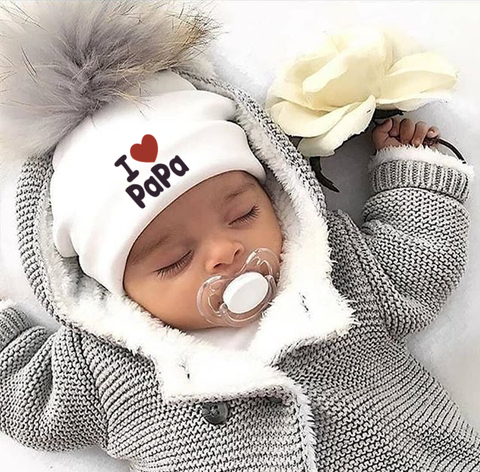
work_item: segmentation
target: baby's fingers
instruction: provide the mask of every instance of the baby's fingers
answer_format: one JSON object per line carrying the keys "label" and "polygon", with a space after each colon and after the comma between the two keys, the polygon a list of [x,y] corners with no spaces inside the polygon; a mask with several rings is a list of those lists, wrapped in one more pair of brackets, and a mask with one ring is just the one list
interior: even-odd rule
{"label": "baby's fingers", "polygon": [[412,120],[406,118],[401,121],[400,126],[400,141],[404,144],[409,144],[412,140],[415,130],[415,125]]}
{"label": "baby's fingers", "polygon": [[429,131],[428,131],[425,139],[424,142],[425,145],[438,149],[438,145],[436,139],[440,138],[440,132],[438,128],[434,126],[430,127]]}
{"label": "baby's fingers", "polygon": [[412,140],[412,144],[416,147],[423,143],[429,129],[429,125],[422,121],[416,122],[414,134]]}
{"label": "baby's fingers", "polygon": [[389,132],[389,135],[392,137],[398,137],[400,133],[400,122],[398,119],[394,119],[393,121],[394,123],[392,128]]}
{"label": "baby's fingers", "polygon": [[439,136],[440,134],[440,133],[439,129],[435,126],[431,127],[430,127],[427,133],[427,137],[429,138],[433,138]]}

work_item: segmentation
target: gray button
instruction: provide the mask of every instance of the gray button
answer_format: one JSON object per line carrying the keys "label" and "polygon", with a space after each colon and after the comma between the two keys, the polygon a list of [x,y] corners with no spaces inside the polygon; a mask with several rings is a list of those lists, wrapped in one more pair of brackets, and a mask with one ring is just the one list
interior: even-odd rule
{"label": "gray button", "polygon": [[218,402],[207,402],[202,405],[202,414],[207,421],[213,424],[219,424],[225,422],[227,418],[228,414],[228,407],[226,403],[222,401]]}

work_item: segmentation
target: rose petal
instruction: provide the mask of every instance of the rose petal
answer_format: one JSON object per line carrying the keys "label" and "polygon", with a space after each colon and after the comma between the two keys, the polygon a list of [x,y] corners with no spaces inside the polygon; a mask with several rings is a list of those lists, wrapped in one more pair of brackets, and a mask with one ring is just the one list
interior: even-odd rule
{"label": "rose petal", "polygon": [[349,33],[331,35],[321,53],[304,56],[300,62],[292,65],[286,74],[278,79],[270,92],[276,96],[313,110],[329,111],[356,102],[361,102],[367,99],[369,95],[380,95],[380,82],[385,73],[385,62],[386,49],[383,33],[373,29],[361,28],[350,28]]}
{"label": "rose petal", "polygon": [[269,109],[269,113],[274,121],[288,134],[293,136],[312,137],[326,133],[342,119],[344,115],[353,109],[355,105],[351,104],[344,107],[338,108],[330,112],[317,112],[286,101],[283,101],[274,105]]}
{"label": "rose petal", "polygon": [[430,52],[420,52],[422,53],[413,54],[405,57],[396,62],[390,69],[386,75],[392,75],[415,70],[422,71],[422,70],[443,74],[450,75],[456,78],[456,71],[452,65],[444,58],[438,54]]}
{"label": "rose petal", "polygon": [[285,72],[281,79],[288,82],[301,83],[308,77],[323,67],[339,53],[335,45],[332,41],[331,37],[327,36],[319,48],[311,53],[305,54],[297,58]]}
{"label": "rose petal", "polygon": [[391,67],[394,64],[404,57],[421,52],[422,51],[420,46],[416,41],[395,28],[390,27],[383,29],[383,32],[387,49],[387,56],[385,64],[387,72]]}
{"label": "rose petal", "polygon": [[[322,67],[332,59],[339,52],[331,40],[327,35],[325,42],[315,51],[311,53],[303,55],[296,59],[284,62],[277,73],[277,78],[269,89],[267,96],[266,105],[271,107],[273,103],[278,103],[279,100],[274,101],[272,97],[277,97],[277,99],[284,99],[305,107],[309,107],[309,104],[304,95],[301,85],[304,79]],[[336,107],[324,106],[321,103],[316,110],[331,111]]]}
{"label": "rose petal", "polygon": [[362,132],[367,128],[375,111],[375,98],[372,94],[368,99],[361,103],[351,104],[355,107],[348,113],[328,132],[324,135],[312,138],[304,138],[299,142],[298,149],[303,155],[308,157],[317,156],[328,156],[333,155],[335,150],[346,140],[351,136]]}
{"label": "rose petal", "polygon": [[381,92],[378,98],[384,98],[393,99],[420,92],[425,92],[435,89],[447,89],[452,88],[456,81],[456,73],[454,68],[443,58],[433,53],[420,53],[414,55],[408,56],[402,59],[392,66],[389,72],[384,78],[381,84]]}
{"label": "rose petal", "polygon": [[322,91],[329,82],[347,72],[349,64],[349,57],[352,53],[350,51],[346,51],[341,53],[335,57],[327,64],[319,70],[306,77],[302,84],[302,92],[314,94],[319,91]]}
{"label": "rose petal", "polygon": [[448,90],[441,89],[433,91],[417,93],[404,96],[396,99],[378,98],[376,99],[377,109],[397,109],[405,111],[413,111],[426,104],[438,100],[443,100],[448,101],[451,97],[451,92]]}
{"label": "rose petal", "polygon": [[348,49],[341,53],[315,74],[309,77],[303,82],[302,87],[310,108],[317,109],[322,105],[335,106],[343,106],[357,102],[362,102],[372,95],[378,96],[380,92],[380,84],[385,74],[385,65],[386,49],[382,34],[371,34],[367,37],[352,40]]}
{"label": "rose petal", "polygon": [[314,101],[314,103],[309,102],[301,87],[301,84],[297,84],[288,82],[277,82],[271,87],[270,96],[274,96],[278,98],[286,100],[304,107],[319,111],[331,111],[337,108],[337,106],[333,106],[323,103],[321,98],[319,95]]}
{"label": "rose petal", "polygon": [[274,105],[283,101],[283,99],[279,97],[272,93],[272,88],[271,86],[268,92],[267,91],[267,96],[265,100],[264,107],[267,112],[270,113],[270,110],[273,106]]}
{"label": "rose petal", "polygon": [[303,93],[299,84],[292,83],[283,81],[278,81],[274,83],[269,91],[269,96],[267,99],[269,103],[273,100],[269,97],[275,97],[278,99],[286,100],[299,105],[306,107],[308,104]]}

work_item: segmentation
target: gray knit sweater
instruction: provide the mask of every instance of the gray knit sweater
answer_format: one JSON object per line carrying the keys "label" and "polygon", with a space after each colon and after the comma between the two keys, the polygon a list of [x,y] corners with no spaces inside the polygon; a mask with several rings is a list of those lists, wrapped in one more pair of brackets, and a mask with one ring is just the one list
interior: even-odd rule
{"label": "gray knit sweater", "polygon": [[209,471],[222,472],[480,471],[480,438],[439,383],[406,349],[406,336],[433,321],[464,272],[469,218],[463,204],[467,198],[472,168],[433,149],[405,147],[383,149],[371,161],[371,196],[364,206],[364,223],[359,229],[346,213],[326,211],[323,193],[309,165],[253,98],[227,83],[179,71],[198,88],[226,95],[238,103],[238,123],[244,128],[253,151],[267,169],[267,188],[286,236],[286,257],[282,264],[279,291],[271,306],[266,310],[249,349],[243,352],[223,349],[164,325],[127,297],[115,297],[81,271],[76,258],[62,258],[52,245],[48,182],[52,176],[51,155],[27,160],[18,181],[16,206],[20,255],[31,287],[46,311],[63,325],[55,334],[40,326],[33,326],[13,301],[5,300],[0,305],[0,430],[25,445],[38,450],[61,451],[97,445],[114,458],[129,460],[133,472]]}

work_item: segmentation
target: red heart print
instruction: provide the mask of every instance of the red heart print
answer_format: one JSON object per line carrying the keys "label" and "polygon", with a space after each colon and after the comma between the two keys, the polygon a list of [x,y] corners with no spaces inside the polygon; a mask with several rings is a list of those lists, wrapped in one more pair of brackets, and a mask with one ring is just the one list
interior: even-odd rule
{"label": "red heart print", "polygon": [[135,144],[131,147],[130,152],[132,158],[138,161],[143,162],[155,162],[157,157],[158,149],[158,145],[155,137],[149,134],[145,134],[142,140],[141,144]]}

